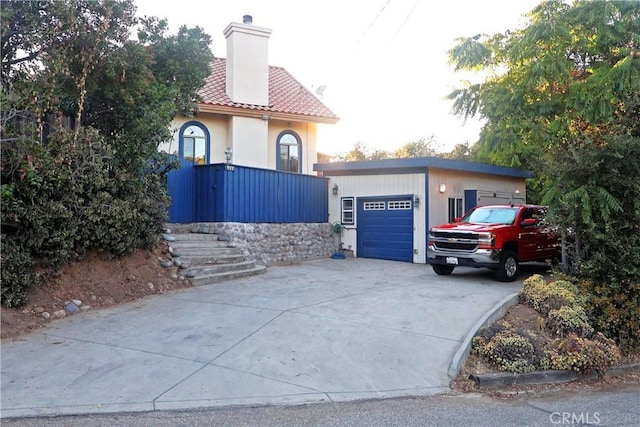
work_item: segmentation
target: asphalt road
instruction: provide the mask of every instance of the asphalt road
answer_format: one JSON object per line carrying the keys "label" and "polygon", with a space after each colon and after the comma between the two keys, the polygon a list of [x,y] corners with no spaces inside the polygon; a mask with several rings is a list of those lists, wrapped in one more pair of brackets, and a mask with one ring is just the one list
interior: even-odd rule
{"label": "asphalt road", "polygon": [[476,426],[480,427],[513,426],[545,426],[590,425],[615,427],[640,425],[640,384],[625,384],[606,389],[594,390],[559,390],[542,394],[495,398],[480,394],[442,395],[428,397],[373,400],[288,406],[234,407],[192,411],[159,411],[144,413],[69,416],[51,418],[28,418],[3,420],[2,425],[14,427],[29,426],[50,426],[54,427],[73,426],[129,426],[133,427],[150,426],[158,427],[175,426],[349,426]]}

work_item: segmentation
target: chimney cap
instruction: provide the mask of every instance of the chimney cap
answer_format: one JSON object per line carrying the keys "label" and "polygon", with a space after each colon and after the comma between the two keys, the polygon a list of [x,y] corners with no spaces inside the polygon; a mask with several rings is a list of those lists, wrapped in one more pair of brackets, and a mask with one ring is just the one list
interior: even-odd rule
{"label": "chimney cap", "polygon": [[245,24],[252,24],[252,16],[250,15],[243,15],[243,20],[241,21]]}

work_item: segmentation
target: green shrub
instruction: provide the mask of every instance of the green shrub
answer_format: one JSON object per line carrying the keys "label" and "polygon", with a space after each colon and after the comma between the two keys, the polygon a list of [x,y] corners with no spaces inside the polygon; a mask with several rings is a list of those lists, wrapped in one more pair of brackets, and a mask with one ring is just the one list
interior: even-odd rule
{"label": "green shrub", "polygon": [[549,369],[560,370],[567,369],[577,371],[584,373],[589,372],[595,372],[601,375],[607,367],[610,367],[620,359],[620,352],[614,341],[599,333],[592,339],[582,338],[575,334],[570,334],[564,338],[557,339],[554,343],[552,347],[546,350],[546,355],[541,364],[544,369]]}
{"label": "green shrub", "polygon": [[498,321],[493,325],[480,331],[478,335],[472,339],[472,348],[474,352],[496,365],[498,369],[505,371],[517,373],[525,373],[535,371],[543,353],[537,347],[535,338],[529,333],[521,331],[515,331],[508,322]]}
{"label": "green shrub", "polygon": [[588,296],[584,307],[594,329],[615,340],[625,354],[640,350],[640,283],[629,280],[609,283],[600,283],[593,281],[581,281],[581,287]]}
{"label": "green shrub", "polygon": [[[167,217],[169,200],[163,178],[132,162],[131,167],[122,167],[111,149],[96,131],[83,128],[77,142],[73,141],[73,132],[62,130],[51,133],[49,144],[45,145],[19,138],[5,142],[0,146],[2,166],[1,208],[3,221],[14,225],[15,232],[11,237],[14,244],[3,248],[3,261],[18,267],[8,267],[6,275],[3,269],[2,302],[12,306],[26,303],[26,296],[35,276],[34,269],[40,267],[55,268],[78,259],[90,249],[105,250],[117,255],[124,255],[139,247],[150,249],[157,243]],[[19,271],[26,276],[22,279],[13,276]]]}
{"label": "green shrub", "polygon": [[571,302],[564,297],[559,295],[550,295],[541,302],[538,312],[544,316],[548,318],[550,312],[556,310],[560,309],[564,307],[571,306]]}
{"label": "green shrub", "polygon": [[577,289],[571,282],[560,280],[547,283],[542,276],[537,274],[526,279],[523,283],[523,288],[519,295],[519,300],[539,312],[544,316],[548,315],[549,310],[556,309],[565,305],[572,305],[578,302]]}
{"label": "green shrub", "polygon": [[30,254],[26,251],[10,236],[2,235],[0,242],[1,284],[1,303],[8,307],[15,307],[24,305],[27,301],[28,291],[39,284],[39,276],[33,270],[34,264]]}
{"label": "green shrub", "polygon": [[551,310],[548,315],[548,319],[546,323],[546,328],[556,335],[561,336],[565,336],[572,333],[582,337],[588,337],[592,335],[594,331],[592,326],[590,324],[585,310],[579,306],[563,306],[556,310]]}

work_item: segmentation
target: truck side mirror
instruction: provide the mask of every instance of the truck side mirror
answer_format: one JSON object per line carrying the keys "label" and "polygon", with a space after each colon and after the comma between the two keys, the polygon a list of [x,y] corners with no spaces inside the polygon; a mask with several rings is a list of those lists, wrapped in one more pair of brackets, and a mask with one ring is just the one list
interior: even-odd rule
{"label": "truck side mirror", "polygon": [[525,227],[529,226],[533,226],[537,224],[537,220],[534,218],[527,218],[520,222],[521,226]]}

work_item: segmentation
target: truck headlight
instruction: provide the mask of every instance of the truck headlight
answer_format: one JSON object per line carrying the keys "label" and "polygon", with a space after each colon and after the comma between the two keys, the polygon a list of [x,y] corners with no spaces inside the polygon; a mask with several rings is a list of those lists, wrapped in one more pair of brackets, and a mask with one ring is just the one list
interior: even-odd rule
{"label": "truck headlight", "polygon": [[486,233],[479,233],[478,238],[479,246],[489,247],[493,247],[495,246],[496,238],[496,234],[493,232],[490,232]]}

